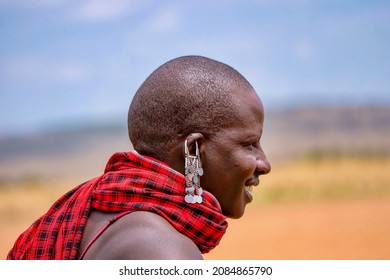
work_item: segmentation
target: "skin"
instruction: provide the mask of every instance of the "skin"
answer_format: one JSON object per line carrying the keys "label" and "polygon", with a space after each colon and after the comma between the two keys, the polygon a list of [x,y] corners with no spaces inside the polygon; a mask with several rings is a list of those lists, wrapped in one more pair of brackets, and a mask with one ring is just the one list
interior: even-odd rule
{"label": "skin", "polygon": [[[259,184],[259,176],[270,173],[271,168],[270,164],[260,144],[260,140],[263,132],[264,112],[263,106],[261,101],[254,90],[250,88],[245,88],[240,90],[239,101],[237,105],[238,117],[229,127],[219,132],[215,137],[209,138],[205,137],[202,133],[192,133],[188,140],[188,144],[194,150],[195,142],[198,142],[204,174],[201,178],[201,184],[202,188],[212,193],[218,200],[221,206],[223,214],[231,218],[240,218],[244,213],[246,204],[252,200],[245,190],[245,186],[254,186]],[[183,168],[184,157],[182,152],[182,157],[172,157],[167,162],[175,169],[184,174],[184,166]],[[175,149],[178,150],[183,150],[182,144]]]}
{"label": "skin", "polygon": [[[196,141],[198,143],[204,174],[201,178],[201,184],[202,188],[214,194],[220,203],[223,214],[231,218],[238,218],[243,215],[247,204],[251,202],[252,198],[246,186],[258,185],[260,176],[270,172],[271,167],[260,145],[260,139],[263,131],[264,111],[261,101],[253,89],[246,87],[238,90],[237,101],[238,118],[227,127],[219,132],[215,136],[208,138],[201,133],[195,131],[189,135],[177,135],[177,143],[164,160],[174,169],[184,174],[184,140],[188,137],[188,145],[193,154]],[[89,249],[84,259],[202,259],[201,253],[192,241],[177,231],[164,219],[157,215],[147,212],[135,212],[121,218],[107,229]],[[81,253],[93,236],[116,214],[92,211],[83,236],[80,251]]]}
{"label": "skin", "polygon": [[[113,259],[117,260],[121,259],[145,260],[162,259],[160,260],[184,259],[204,259],[196,246],[189,238],[175,230],[165,219],[153,213],[141,211],[137,211],[121,218],[107,228],[88,250],[83,259],[100,259],[104,260]],[[79,252],[83,252],[89,242],[104,226],[108,221],[114,217],[116,213],[105,213],[97,211],[92,211],[88,220],[81,244]]]}

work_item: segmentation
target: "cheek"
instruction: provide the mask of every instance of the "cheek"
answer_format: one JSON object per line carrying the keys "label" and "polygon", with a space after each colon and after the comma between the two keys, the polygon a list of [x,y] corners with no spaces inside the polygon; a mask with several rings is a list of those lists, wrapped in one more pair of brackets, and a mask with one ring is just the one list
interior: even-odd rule
{"label": "cheek", "polygon": [[[225,152],[211,155],[202,162],[204,171],[204,176],[201,177],[201,186],[215,195],[221,200],[235,201],[241,194],[246,181],[252,176],[255,171],[256,165],[256,159],[249,151],[237,150],[237,152],[229,154]],[[225,155],[222,158],[221,155]]]}
{"label": "cheek", "polygon": [[236,159],[234,168],[237,172],[237,177],[241,180],[245,180],[245,181],[255,172],[256,168],[256,158],[252,155],[250,155],[246,154],[241,156]]}
{"label": "cheek", "polygon": [[219,158],[219,155],[213,155],[209,154],[209,157],[203,160],[202,161],[202,166],[204,171],[204,175],[200,178],[201,186],[207,190],[213,193],[218,193],[221,186],[221,180],[223,186],[223,180],[226,173],[228,173],[224,160]]}

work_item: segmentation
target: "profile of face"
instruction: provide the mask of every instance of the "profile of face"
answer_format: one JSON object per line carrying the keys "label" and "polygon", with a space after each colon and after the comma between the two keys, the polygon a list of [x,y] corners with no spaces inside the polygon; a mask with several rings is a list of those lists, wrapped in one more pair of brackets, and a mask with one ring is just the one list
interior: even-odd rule
{"label": "profile of face", "polygon": [[204,173],[201,179],[201,187],[214,194],[221,206],[223,212],[227,217],[234,218],[240,218],[244,213],[246,205],[252,201],[252,188],[259,184],[259,176],[270,172],[271,167],[260,145],[260,140],[263,131],[264,113],[263,106],[259,98],[253,89],[246,89],[246,94],[243,93],[237,108],[239,117],[228,128],[220,130],[214,137],[204,140],[200,147],[200,151]]}

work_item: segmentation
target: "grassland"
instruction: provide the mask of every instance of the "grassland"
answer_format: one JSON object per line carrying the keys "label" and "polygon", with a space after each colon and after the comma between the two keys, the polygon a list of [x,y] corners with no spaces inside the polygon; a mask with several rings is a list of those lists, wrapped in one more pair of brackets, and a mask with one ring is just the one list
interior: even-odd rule
{"label": "grassland", "polygon": [[[230,226],[220,245],[204,258],[213,259],[390,259],[390,129],[390,107],[331,107],[307,107],[267,112],[262,144],[273,166],[272,172],[263,178],[259,187],[254,190],[254,202],[248,206],[244,217],[238,220],[230,220]],[[19,234],[50,207],[57,198],[74,186],[101,173],[108,158],[112,153],[130,149],[125,125],[111,126],[98,125],[90,127],[74,127],[63,130],[45,132],[13,138],[0,138],[0,259],[4,258]]]}
{"label": "grassland", "polygon": [[[390,157],[386,156],[349,155],[337,156],[310,154],[307,156],[274,163],[272,173],[263,178],[259,187],[255,189],[255,200],[247,209],[245,216],[238,220],[230,220],[229,230],[219,246],[204,258],[209,259],[390,259],[390,174]],[[50,206],[58,197],[79,182],[72,180],[58,182],[36,178],[26,178],[16,182],[3,182],[0,187],[0,219],[1,223],[0,236],[0,259],[4,259],[8,251],[19,234]]]}
{"label": "grassland", "polygon": [[208,259],[390,259],[390,174],[390,158],[381,156],[377,157],[366,157],[356,156],[307,157],[275,165],[271,174],[263,179],[260,188],[255,189],[255,202],[248,207],[243,219],[230,221],[230,228],[219,246],[211,254],[204,256]]}

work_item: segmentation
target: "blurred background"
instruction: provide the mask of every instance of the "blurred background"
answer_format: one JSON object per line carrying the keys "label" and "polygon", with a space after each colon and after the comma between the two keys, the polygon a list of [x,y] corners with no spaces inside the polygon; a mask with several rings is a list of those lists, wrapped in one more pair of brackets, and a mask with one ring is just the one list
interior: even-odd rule
{"label": "blurred background", "polygon": [[179,56],[193,54],[207,56],[231,65],[244,75],[254,87],[263,101],[266,111],[265,129],[262,144],[273,166],[272,172],[263,178],[255,191],[255,199],[242,219],[230,221],[229,229],[218,248],[206,255],[205,259],[390,259],[390,1],[321,0],[195,1],[128,1],[0,0],[0,259],[4,259],[18,235],[47,210],[58,197],[71,188],[102,173],[107,160],[112,153],[131,149],[126,130],[127,110],[134,93],[147,76],[162,63]]}

